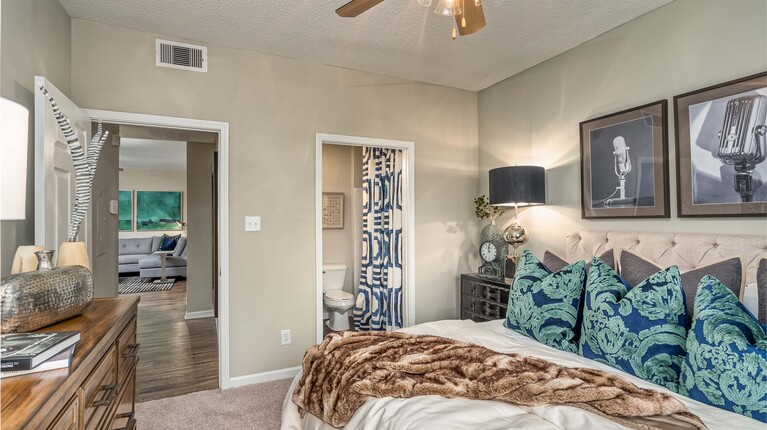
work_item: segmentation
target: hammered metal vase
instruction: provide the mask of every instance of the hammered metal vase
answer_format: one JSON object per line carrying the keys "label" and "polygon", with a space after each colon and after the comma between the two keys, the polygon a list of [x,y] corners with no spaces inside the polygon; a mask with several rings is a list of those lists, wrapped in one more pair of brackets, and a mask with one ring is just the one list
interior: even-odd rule
{"label": "hammered metal vase", "polygon": [[0,320],[2,333],[29,332],[81,314],[93,300],[93,284],[91,271],[81,266],[66,266],[43,271],[19,273],[3,277],[0,289]]}

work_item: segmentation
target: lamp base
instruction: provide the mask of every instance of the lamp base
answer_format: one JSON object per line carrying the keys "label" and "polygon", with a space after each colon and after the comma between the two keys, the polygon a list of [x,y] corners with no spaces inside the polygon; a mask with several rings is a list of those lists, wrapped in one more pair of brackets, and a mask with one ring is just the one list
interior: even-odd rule
{"label": "lamp base", "polygon": [[505,278],[513,278],[515,274],[517,266],[518,260],[519,259],[507,258],[505,261]]}

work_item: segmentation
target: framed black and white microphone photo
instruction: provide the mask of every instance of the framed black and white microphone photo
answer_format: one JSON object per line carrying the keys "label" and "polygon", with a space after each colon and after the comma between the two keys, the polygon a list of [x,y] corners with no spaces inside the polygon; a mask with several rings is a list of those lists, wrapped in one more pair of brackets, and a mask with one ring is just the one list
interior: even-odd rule
{"label": "framed black and white microphone photo", "polygon": [[677,200],[679,217],[767,216],[767,111],[767,72],[743,78],[679,95],[674,97],[677,165]]}
{"label": "framed black and white microphone photo", "polygon": [[668,174],[667,109],[667,100],[663,100],[586,121],[580,123],[581,163],[581,203],[583,219],[627,218],[668,218],[670,214]]}

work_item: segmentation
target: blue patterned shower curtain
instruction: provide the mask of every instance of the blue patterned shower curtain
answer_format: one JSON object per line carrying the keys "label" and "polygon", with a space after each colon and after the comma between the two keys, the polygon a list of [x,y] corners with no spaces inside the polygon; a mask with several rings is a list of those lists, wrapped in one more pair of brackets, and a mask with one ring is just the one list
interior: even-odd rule
{"label": "blue patterned shower curtain", "polygon": [[365,331],[381,331],[392,330],[403,327],[402,314],[403,310],[402,293],[403,276],[402,271],[403,240],[402,187],[402,151],[394,149],[364,147],[363,152],[363,198],[362,261],[359,291],[353,312],[355,325],[355,329]]}

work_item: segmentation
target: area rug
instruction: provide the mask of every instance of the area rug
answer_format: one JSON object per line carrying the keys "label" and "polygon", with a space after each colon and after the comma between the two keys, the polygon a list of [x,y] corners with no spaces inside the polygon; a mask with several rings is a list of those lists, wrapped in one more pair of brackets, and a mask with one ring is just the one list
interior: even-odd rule
{"label": "area rug", "polygon": [[154,283],[152,278],[142,278],[138,276],[131,276],[129,277],[119,277],[118,290],[118,294],[125,294],[140,293],[158,291],[165,291],[169,290],[173,287],[175,280],[170,278],[167,282],[159,283]]}
{"label": "area rug", "polygon": [[263,383],[255,384],[223,391],[219,389],[199,392],[136,404],[136,417],[139,428],[156,430],[197,429],[243,429],[278,430],[280,426],[283,401],[293,379],[282,379]]}

